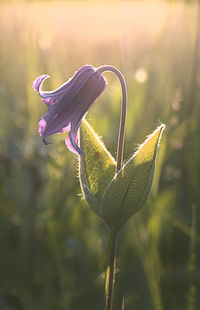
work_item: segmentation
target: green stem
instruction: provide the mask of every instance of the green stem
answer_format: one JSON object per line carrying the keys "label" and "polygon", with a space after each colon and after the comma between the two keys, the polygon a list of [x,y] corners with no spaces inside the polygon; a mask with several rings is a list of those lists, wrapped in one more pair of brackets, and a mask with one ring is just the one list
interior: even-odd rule
{"label": "green stem", "polygon": [[[126,116],[127,102],[127,92],[125,80],[122,74],[118,69],[113,66],[109,65],[103,65],[95,70],[100,74],[106,71],[113,72],[118,78],[120,82],[121,86],[122,97],[121,114],[120,125],[118,139],[117,154],[117,158],[116,173],[118,173],[122,166],[123,160],[124,139],[125,129]],[[116,249],[117,245],[118,235],[114,227],[111,231],[110,236],[107,255],[108,255],[107,262],[106,276],[105,283],[105,295],[106,303],[105,310],[112,310],[112,303],[114,286],[116,270]]]}
{"label": "green stem", "polygon": [[108,71],[112,72],[117,76],[119,80],[121,85],[122,95],[121,115],[120,125],[118,138],[117,157],[117,161],[116,172],[118,173],[122,166],[123,158],[124,139],[125,127],[126,118],[127,100],[127,92],[126,83],[124,78],[122,74],[118,69],[113,66],[109,65],[105,65],[100,67],[96,70],[99,74],[101,74],[106,71]]}
{"label": "green stem", "polygon": [[108,246],[107,259],[107,267],[106,271],[105,288],[105,295],[106,303],[105,310],[112,310],[112,305],[114,286],[116,270],[116,251],[117,245],[118,235],[116,232],[112,232],[111,230],[110,237]]}

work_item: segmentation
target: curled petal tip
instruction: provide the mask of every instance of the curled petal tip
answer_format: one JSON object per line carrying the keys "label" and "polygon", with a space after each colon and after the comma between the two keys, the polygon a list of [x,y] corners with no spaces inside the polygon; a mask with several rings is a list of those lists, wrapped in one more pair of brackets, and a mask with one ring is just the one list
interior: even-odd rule
{"label": "curled petal tip", "polygon": [[83,151],[79,148],[77,144],[78,142],[77,133],[74,134],[74,138],[71,133],[71,131],[69,135],[65,140],[66,145],[70,151],[78,155],[82,155],[83,153]]}
{"label": "curled petal tip", "polygon": [[40,76],[36,79],[34,81],[32,85],[34,90],[39,92],[40,86],[45,79],[49,78],[49,75],[44,75],[44,74]]}
{"label": "curled petal tip", "polygon": [[52,142],[49,142],[44,138],[43,137],[43,141],[45,145],[46,146],[50,144],[52,144]]}

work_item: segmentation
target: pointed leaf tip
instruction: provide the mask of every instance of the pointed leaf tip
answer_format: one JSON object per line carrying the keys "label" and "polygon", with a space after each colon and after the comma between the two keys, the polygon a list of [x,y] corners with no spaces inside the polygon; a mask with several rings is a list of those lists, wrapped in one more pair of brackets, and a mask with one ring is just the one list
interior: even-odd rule
{"label": "pointed leaf tip", "polygon": [[145,203],[151,191],[153,180],[158,149],[161,136],[166,125],[162,124],[150,135],[149,135],[145,141],[138,149],[119,172],[112,180],[106,190],[102,200],[102,213],[104,220],[110,228],[118,230],[128,221],[130,217],[141,209]]}
{"label": "pointed leaf tip", "polygon": [[82,123],[80,130],[80,146],[84,153],[84,154],[80,156],[80,174],[79,172],[81,187],[84,195],[90,206],[96,214],[102,217],[102,211],[100,202],[103,195],[108,185],[112,179],[115,173],[116,167],[116,162],[106,148],[100,139],[85,119]]}

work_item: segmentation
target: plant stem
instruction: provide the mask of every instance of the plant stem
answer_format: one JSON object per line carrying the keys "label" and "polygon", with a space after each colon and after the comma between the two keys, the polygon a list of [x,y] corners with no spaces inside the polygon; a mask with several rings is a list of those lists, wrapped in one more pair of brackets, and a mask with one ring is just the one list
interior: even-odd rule
{"label": "plant stem", "polygon": [[112,232],[111,230],[110,237],[108,246],[107,259],[106,279],[105,282],[105,297],[106,301],[105,310],[112,310],[112,304],[114,287],[116,268],[116,251],[117,245],[118,235],[116,232]]}
{"label": "plant stem", "polygon": [[122,74],[118,69],[113,66],[107,65],[106,65],[99,67],[96,71],[100,74],[101,74],[106,71],[110,71],[116,74],[119,79],[121,84],[122,94],[122,98],[121,115],[120,126],[118,138],[117,157],[117,163],[116,172],[120,172],[119,171],[121,168],[123,160],[124,137],[125,127],[126,118],[127,100],[127,92],[125,80]]}
{"label": "plant stem", "polygon": [[[106,71],[110,71],[116,74],[120,82],[121,86],[122,96],[121,115],[119,132],[118,139],[117,154],[117,158],[116,173],[118,173],[122,166],[123,158],[124,141],[125,125],[126,120],[127,98],[127,92],[125,80],[122,74],[118,69],[113,66],[108,65],[104,65],[95,70],[100,74]],[[105,282],[105,295],[106,303],[105,310],[112,310],[112,303],[114,287],[115,278],[116,270],[116,249],[117,245],[118,235],[115,228],[110,232],[110,237],[108,246],[107,259],[106,279]]]}

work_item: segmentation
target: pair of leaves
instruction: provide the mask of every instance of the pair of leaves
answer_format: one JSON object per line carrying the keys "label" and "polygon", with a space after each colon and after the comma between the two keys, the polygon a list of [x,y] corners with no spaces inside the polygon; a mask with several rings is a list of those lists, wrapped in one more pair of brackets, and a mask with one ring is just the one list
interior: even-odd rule
{"label": "pair of leaves", "polygon": [[151,191],[159,143],[161,135],[165,125],[159,126],[144,142],[117,174],[115,173],[116,169],[116,162],[87,122],[83,120],[80,131],[80,146],[84,153],[80,158],[80,183],[86,199],[94,212],[102,218],[109,228],[117,231],[127,222],[129,218],[143,207]]}

